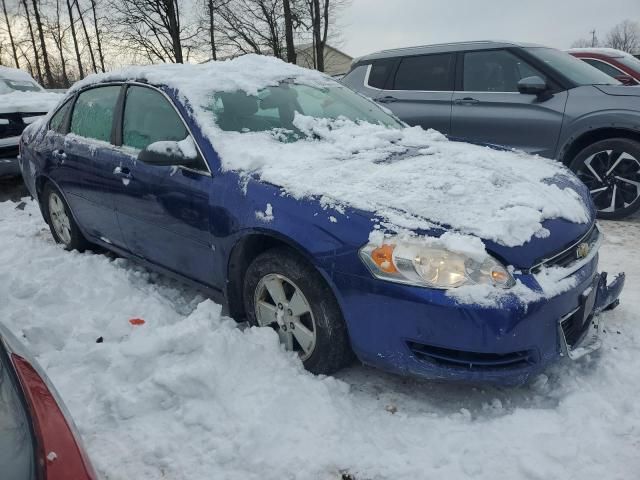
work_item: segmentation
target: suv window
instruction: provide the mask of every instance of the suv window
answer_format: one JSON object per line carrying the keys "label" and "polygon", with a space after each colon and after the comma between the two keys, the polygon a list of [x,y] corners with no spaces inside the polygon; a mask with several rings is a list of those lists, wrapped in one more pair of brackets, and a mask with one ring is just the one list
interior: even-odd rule
{"label": "suv window", "polygon": [[518,92],[518,83],[521,79],[533,76],[538,76],[545,79],[543,74],[509,51],[503,50],[495,50],[491,51],[465,52],[464,61],[463,90],[478,92]]}
{"label": "suv window", "polygon": [[103,87],[98,87],[82,92],[78,97],[75,103],[71,121],[71,132],[80,136],[108,142],[110,141],[114,112],[121,86],[105,86]]}
{"label": "suv window", "polygon": [[142,150],[152,143],[159,141],[182,141],[188,136],[188,132],[182,120],[167,99],[160,93],[150,88],[135,86],[130,86],[127,90],[123,121],[123,145]]}
{"label": "suv window", "polygon": [[370,70],[367,85],[379,89],[383,89],[390,72],[393,67],[395,60],[393,59],[386,59],[373,62]]}
{"label": "suv window", "polygon": [[65,102],[65,103],[52,117],[49,124],[49,129],[59,133],[67,133],[62,130],[66,127],[64,125],[67,112],[69,111],[72,103],[71,98]]}
{"label": "suv window", "polygon": [[403,58],[396,73],[393,89],[398,90],[444,91],[453,91],[454,87],[454,74],[455,56],[452,54],[439,54],[433,55],[420,56]]}
{"label": "suv window", "polygon": [[587,63],[608,75],[615,78],[616,77],[625,74],[614,67],[604,62],[594,59],[582,59]]}

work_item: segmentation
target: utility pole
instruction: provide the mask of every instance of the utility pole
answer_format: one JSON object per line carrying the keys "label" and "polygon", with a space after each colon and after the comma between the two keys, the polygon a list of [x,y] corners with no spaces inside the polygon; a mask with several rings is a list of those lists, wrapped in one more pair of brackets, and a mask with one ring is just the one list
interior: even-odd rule
{"label": "utility pole", "polygon": [[592,48],[597,47],[597,42],[596,31],[595,29],[590,32],[592,35],[592,39],[591,46]]}

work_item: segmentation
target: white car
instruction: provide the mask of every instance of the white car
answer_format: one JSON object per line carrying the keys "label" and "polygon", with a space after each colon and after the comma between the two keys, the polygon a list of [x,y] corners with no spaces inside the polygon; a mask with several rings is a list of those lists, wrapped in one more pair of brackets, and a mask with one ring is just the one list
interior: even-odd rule
{"label": "white car", "polygon": [[47,113],[50,109],[54,107],[62,97],[59,93],[46,92],[28,73],[18,69],[0,66],[0,178],[20,175],[19,163],[17,161],[20,137],[25,127]]}

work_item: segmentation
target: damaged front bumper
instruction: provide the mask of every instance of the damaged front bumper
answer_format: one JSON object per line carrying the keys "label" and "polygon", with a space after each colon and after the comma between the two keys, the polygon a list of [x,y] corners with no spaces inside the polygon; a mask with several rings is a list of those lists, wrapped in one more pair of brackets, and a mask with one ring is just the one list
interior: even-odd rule
{"label": "damaged front bumper", "polygon": [[625,280],[625,273],[617,274],[609,284],[607,280],[607,272],[595,276],[592,286],[585,290],[581,296],[580,306],[560,319],[558,323],[558,335],[560,340],[561,354],[573,360],[580,358],[600,348],[602,343],[600,336],[602,329],[602,319],[598,314],[605,310],[615,308],[619,303],[619,296],[624,286]]}

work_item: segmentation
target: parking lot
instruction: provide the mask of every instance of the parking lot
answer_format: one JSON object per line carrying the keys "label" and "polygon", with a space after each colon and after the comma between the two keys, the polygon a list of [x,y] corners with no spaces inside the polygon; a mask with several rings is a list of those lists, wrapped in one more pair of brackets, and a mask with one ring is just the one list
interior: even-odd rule
{"label": "parking lot", "polygon": [[[3,189],[0,205],[0,302],[3,306],[3,319],[34,353],[62,395],[85,440],[90,455],[102,478],[113,480],[138,478],[331,479],[348,472],[358,479],[407,478],[531,478],[630,479],[640,470],[640,414],[637,366],[640,362],[640,325],[637,320],[640,307],[640,261],[637,254],[640,220],[602,223],[606,238],[599,263],[604,271],[627,271],[627,285],[619,308],[607,315],[603,350],[577,362],[562,361],[524,387],[499,388],[416,381],[355,365],[333,377],[316,377],[304,371],[298,357],[281,349],[276,334],[268,329],[239,329],[234,322],[220,316],[220,307],[191,289],[108,254],[67,252],[54,243],[34,203],[26,198],[16,204],[20,186]],[[146,324],[133,327],[127,320],[142,318]]]}

